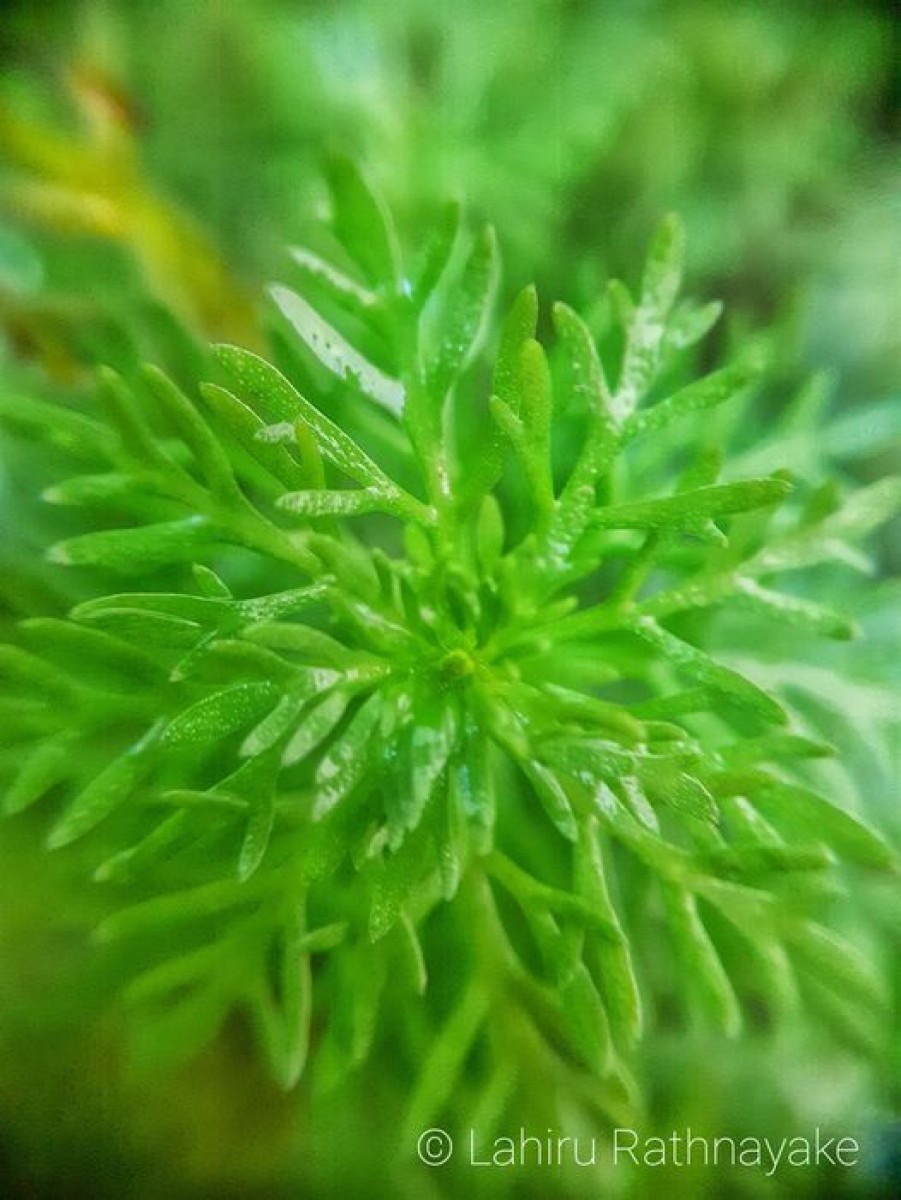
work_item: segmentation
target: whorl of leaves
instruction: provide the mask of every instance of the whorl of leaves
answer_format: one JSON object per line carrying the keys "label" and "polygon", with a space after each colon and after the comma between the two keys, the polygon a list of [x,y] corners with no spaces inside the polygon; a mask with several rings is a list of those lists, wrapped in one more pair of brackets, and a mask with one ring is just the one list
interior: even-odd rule
{"label": "whorl of leaves", "polygon": [[[8,814],[54,798],[50,848],[83,843],[110,898],[98,935],[122,969],[143,1056],[156,1062],[192,1053],[236,1007],[248,1013],[277,1079],[295,1084],[311,1050],[326,1081],[361,1061],[386,1029],[423,1062],[408,1116],[413,1130],[438,1113],[477,1047],[485,1094],[503,1095],[518,1058],[503,1045],[529,1027],[533,1054],[590,1079],[606,1109],[630,1101],[629,1057],[655,996],[654,928],[662,928],[685,1010],[737,1033],[745,995],[761,996],[776,1020],[805,996],[860,1042],[884,1001],[878,979],[859,952],[816,920],[838,862],[893,871],[894,855],[871,827],[805,783],[802,761],[831,753],[799,726],[793,709],[754,677],[755,633],[770,621],[815,637],[850,638],[854,624],[795,588],[793,572],[861,557],[856,544],[899,505],[898,480],[799,504],[789,470],[747,478],[721,474],[721,455],[678,431],[741,401],[759,369],[744,359],[690,380],[691,353],[719,312],[678,301],[682,235],[674,220],[660,228],[636,295],[614,283],[591,324],[561,303],[543,321],[534,289],[522,291],[501,324],[491,376],[480,348],[491,325],[499,265],[492,230],[467,231],[452,207],[414,258],[402,259],[389,215],[349,163],[334,165],[330,255],[297,248],[291,259],[299,287],[274,286],[277,367],[239,346],[218,346],[211,378],[190,396],[155,368],[101,375],[90,413],[4,396],[6,421],[78,459],[78,471],[46,492],[48,502],[91,510],[90,526],[52,547],[52,561],[81,569],[97,593],[63,618],[31,618],[1,651]],[[444,981],[439,1006],[419,999],[451,944],[460,978]],[[704,643],[719,610],[730,613],[737,643],[714,654]]]}

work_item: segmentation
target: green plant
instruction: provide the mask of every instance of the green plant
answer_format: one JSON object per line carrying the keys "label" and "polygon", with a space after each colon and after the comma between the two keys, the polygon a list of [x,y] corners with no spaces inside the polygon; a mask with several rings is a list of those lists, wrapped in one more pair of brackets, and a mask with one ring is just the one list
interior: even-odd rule
{"label": "green plant", "polygon": [[790,700],[755,680],[755,646],[770,621],[806,637],[851,638],[853,624],[795,587],[796,574],[861,556],[857,544],[898,507],[901,485],[891,478],[850,494],[792,487],[790,472],[732,479],[709,431],[713,413],[754,386],[760,368],[754,348],[731,365],[694,379],[694,348],[718,317],[718,306],[678,302],[682,233],[670,219],[655,238],[637,296],[612,283],[590,325],[559,303],[546,337],[534,289],[522,290],[500,326],[492,375],[479,348],[489,332],[500,263],[491,229],[467,232],[451,207],[417,255],[403,258],[387,211],[348,162],[334,163],[329,254],[293,251],[302,290],[275,286],[274,366],[244,348],[217,346],[207,381],[186,390],[125,354],[117,374],[105,368],[83,411],[7,393],[0,403],[7,424],[79,465],[44,496],[87,517],[49,556],[77,573],[85,597],[66,618],[31,616],[3,650],[6,810],[11,817],[42,800],[58,806],[47,844],[93,866],[107,912],[97,931],[107,967],[133,1007],[137,1057],[160,1066],[196,1052],[234,1009],[247,1015],[279,1083],[295,1085],[315,1041],[313,1068],[324,1087],[364,1060],[375,1038],[418,1066],[405,1128],[410,1134],[448,1106],[474,1108],[487,1129],[510,1102],[519,1079],[565,1079],[573,1098],[616,1115],[636,1103],[631,1050],[674,980],[683,1013],[736,1035],[744,997],[757,999],[777,1023],[796,1011],[800,994],[858,1046],[877,1039],[886,995],[869,959],[819,920],[845,867],[895,870],[896,856],[864,821],[808,785],[804,764],[831,751],[804,733]]}

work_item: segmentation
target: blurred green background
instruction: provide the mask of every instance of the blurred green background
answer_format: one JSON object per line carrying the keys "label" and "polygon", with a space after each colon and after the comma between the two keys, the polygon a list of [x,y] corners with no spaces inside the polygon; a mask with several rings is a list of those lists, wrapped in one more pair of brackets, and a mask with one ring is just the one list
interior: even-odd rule
{"label": "blurred green background", "polygon": [[[729,304],[722,342],[768,330],[778,379],[793,387],[815,372],[825,380],[822,442],[801,447],[814,477],[829,470],[864,480],[897,466],[901,410],[901,158],[899,154],[899,26],[889,3],[511,0],[338,0],[122,0],[106,3],[7,3],[0,21],[0,366],[9,385],[48,395],[83,385],[84,370],[126,330],[158,361],[172,367],[172,312],[201,339],[222,336],[256,344],[261,286],[284,270],[286,244],[307,241],[324,197],[322,156],[337,148],[359,158],[414,236],[449,194],[498,227],[507,297],[533,279],[543,294],[590,309],[611,272],[633,280],[651,233],[665,212],[678,210],[688,229],[690,291]],[[236,1022],[203,1057],[174,1076],[135,1076],[121,1061],[119,1012],[103,1001],[104,976],[85,946],[97,901],[72,885],[73,864],[47,866],[27,828],[4,827],[0,852],[0,1196],[41,1198],[382,1196],[529,1195],[893,1195],[898,1182],[901,1040],[894,1029],[888,1055],[846,1054],[803,1026],[784,1042],[755,1036],[716,1051],[663,1020],[646,1051],[647,1128],[787,1135],[820,1123],[866,1131],[872,1151],[865,1171],[839,1177],[797,1172],[786,1183],[748,1175],[727,1184],[709,1172],[621,1173],[594,1181],[494,1178],[392,1165],[394,1123],[405,1082],[378,1057],[337,1096],[282,1098],[257,1073],[245,1034]],[[18,584],[3,591],[3,621],[34,605],[59,611],[69,602],[53,572],[39,562],[43,519],[21,490],[43,467],[9,458],[5,470],[3,571]],[[897,690],[897,591],[886,584],[863,615],[873,635],[862,686]],[[901,987],[898,892],[861,889],[853,903]],[[898,753],[891,741],[881,763],[846,747],[852,774],[897,834]],[[900,559],[896,529],[883,545],[885,567]]]}

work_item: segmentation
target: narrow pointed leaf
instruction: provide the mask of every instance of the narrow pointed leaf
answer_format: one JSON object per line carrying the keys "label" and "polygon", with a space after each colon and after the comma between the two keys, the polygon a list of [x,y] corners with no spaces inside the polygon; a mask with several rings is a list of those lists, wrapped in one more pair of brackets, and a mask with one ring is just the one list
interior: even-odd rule
{"label": "narrow pointed leaf", "polygon": [[128,799],[135,791],[142,777],[143,761],[134,751],[129,751],[114,760],[85,788],[67,808],[48,836],[47,845],[52,849],[60,848],[73,842],[91,830]]}
{"label": "narrow pointed leaf", "polygon": [[93,621],[101,618],[109,611],[128,610],[172,617],[200,627],[221,626],[225,624],[235,607],[224,599],[189,595],[180,593],[167,593],[128,592],[109,595],[81,603],[71,611],[72,618],[79,621]]}
{"label": "narrow pointed leaf", "polygon": [[307,477],[308,472],[298,457],[292,454],[289,446],[264,440],[258,435],[266,428],[265,421],[251,408],[227,390],[212,383],[205,383],[200,386],[201,395],[207,406],[243,449],[276,480],[285,487],[296,488],[307,486],[310,481]]}
{"label": "narrow pointed leaf", "polygon": [[425,839],[421,828],[402,843],[395,851],[385,854],[379,863],[375,874],[369,918],[368,931],[370,941],[374,943],[385,937],[401,918],[409,898],[419,887],[428,871],[427,860],[424,854]]}
{"label": "narrow pointed leaf", "polygon": [[187,811],[180,809],[156,826],[149,834],[134,845],[112,856],[101,863],[94,872],[94,879],[101,882],[110,880],[118,882],[124,882],[134,878],[142,870],[153,865],[169,852],[183,844]]}
{"label": "narrow pointed leaf", "polygon": [[312,518],[334,516],[348,516],[368,513],[381,509],[391,510],[392,506],[377,489],[343,490],[330,490],[322,489],[286,493],[277,499],[277,506],[282,510]]}
{"label": "narrow pointed leaf", "polygon": [[780,479],[766,479],[707,487],[679,493],[662,499],[619,504],[597,509],[592,516],[592,524],[604,528],[637,528],[658,529],[690,527],[707,519],[744,512],[779,503],[792,491],[790,484]]}
{"label": "narrow pointed leaf", "polygon": [[234,877],[163,894],[121,909],[104,919],[97,928],[95,935],[100,942],[110,942],[141,935],[158,930],[168,931],[170,926],[188,924],[247,905],[258,904],[262,896],[281,887],[281,880],[264,872],[243,884]]}
{"label": "narrow pointed leaf", "polygon": [[404,390],[400,381],[389,376],[362,355],[300,295],[281,285],[270,287],[270,296],[288,322],[322,364],[340,379],[352,382],[359,390],[395,416],[401,415],[404,405]]}
{"label": "narrow pointed leaf", "polygon": [[591,816],[581,831],[574,850],[576,886],[580,894],[596,913],[620,934],[617,939],[596,939],[595,952],[599,966],[599,977],[615,1034],[621,1034],[628,1043],[634,1043],[640,1035],[643,1023],[641,999],[627,938],[610,898],[598,836],[597,819]]}
{"label": "narrow pointed leaf", "polygon": [[304,422],[314,434],[320,450],[335,466],[365,486],[376,485],[390,488],[394,486],[377,466],[344,431],[305,399],[282,374],[264,360],[248,351],[235,347],[222,345],[215,348],[217,359],[239,386],[246,392],[266,424]]}
{"label": "narrow pointed leaf", "polygon": [[629,627],[640,637],[658,649],[675,665],[695,677],[700,684],[726,695],[738,704],[753,711],[762,719],[782,725],[788,719],[781,706],[771,697],[743,676],[715,662],[709,655],[668,632],[650,618],[642,617],[630,623]]}
{"label": "narrow pointed leaf", "polygon": [[450,263],[459,232],[461,217],[461,209],[458,203],[453,202],[447,205],[440,221],[435,227],[414,266],[411,283],[411,297],[417,308],[422,308],[441,280]]}
{"label": "narrow pointed leaf", "polygon": [[275,795],[272,787],[261,787],[257,795],[251,798],[251,805],[239,855],[237,872],[240,880],[244,881],[251,877],[260,866],[267,850],[275,822]]}
{"label": "narrow pointed leaf", "polygon": [[871,869],[898,871],[900,863],[897,855],[878,833],[857,817],[839,807],[814,791],[794,785],[777,782],[768,782],[753,789],[753,803],[776,823],[789,829],[797,836],[806,836],[821,840],[836,851],[841,857]]}
{"label": "narrow pointed leaf", "polygon": [[362,285],[307,248],[301,247],[291,247],[289,251],[292,259],[305,275],[313,279],[341,304],[357,311],[364,312],[373,308],[378,302],[377,294],[372,290]]}
{"label": "narrow pointed leaf", "polygon": [[381,697],[377,693],[364,702],[343,733],[330,747],[327,753],[318,766],[315,778],[317,790],[313,811],[314,820],[321,819],[354,789],[368,770],[372,748],[371,739],[377,727],[381,708]]}
{"label": "narrow pointed leaf", "polygon": [[588,1069],[598,1076],[603,1076],[609,1071],[612,1054],[612,1044],[607,1014],[597,989],[584,963],[579,963],[574,971],[559,987],[560,1002],[568,1032],[582,1060]]}
{"label": "narrow pointed leaf", "polygon": [[492,386],[493,393],[517,414],[519,409],[518,377],[520,356],[523,345],[535,336],[538,313],[538,299],[535,287],[529,286],[519,293],[503,321]]}
{"label": "narrow pointed leaf", "polygon": [[548,817],[564,838],[571,842],[576,842],[578,838],[578,828],[571,803],[561,783],[555,774],[540,762],[532,761],[521,764],[535,791]]}
{"label": "narrow pointed leaf", "polygon": [[199,469],[211,490],[224,498],[234,498],[237,493],[237,486],[230,461],[222,446],[194,405],[163,372],[152,366],[145,366],[142,370],[142,378],[158,403],[169,415],[178,432],[194,455]]}
{"label": "narrow pointed leaf", "polygon": [[344,715],[351,697],[349,693],[342,689],[336,689],[317,705],[309,709],[295,732],[286,745],[282,755],[282,765],[289,766],[300,761],[326,739],[339,723]]}
{"label": "narrow pointed leaf", "polygon": [[272,706],[277,696],[276,686],[268,682],[252,682],[237,684],[220,690],[198,701],[173,719],[164,731],[163,740],[168,745],[203,744],[217,741],[244,727]]}
{"label": "narrow pointed leaf", "polygon": [[391,217],[380,197],[365,179],[353,160],[348,157],[335,155],[331,158],[328,168],[328,177],[332,198],[334,232],[351,257],[361,268],[369,284],[375,287],[390,285],[396,280],[397,254]]}
{"label": "narrow pointed leaf", "polygon": [[731,400],[752,383],[759,373],[756,368],[746,365],[738,365],[725,368],[685,387],[671,396],[642,411],[636,413],[628,419],[624,432],[626,439],[637,438],[666,428],[673,422],[686,416],[718,406]]}
{"label": "narrow pointed leaf", "polygon": [[242,743],[239,752],[242,757],[254,757],[265,752],[277,743],[292,726],[297,722],[304,707],[316,693],[316,685],[312,683],[302,688],[294,687],[281,697],[276,705],[246,737]]}
{"label": "narrow pointed leaf", "polygon": [[41,742],[24,762],[6,793],[3,810],[6,815],[12,815],[23,811],[39,800],[58,783],[68,776],[72,764],[73,744],[69,734],[63,734],[54,738]]}
{"label": "narrow pointed leaf", "polygon": [[221,539],[203,516],[194,516],[182,520],[129,529],[118,529],[84,534],[56,544],[49,552],[50,559],[58,564],[78,566],[100,566],[124,573],[142,573],[166,564],[194,560],[200,550],[205,550]]}
{"label": "narrow pointed leaf", "polygon": [[855,623],[841,614],[833,611],[813,601],[764,588],[749,579],[738,579],[735,599],[745,607],[764,616],[815,634],[842,640],[850,640],[855,634]]}
{"label": "narrow pointed leaf", "polygon": [[99,504],[116,504],[126,502],[135,495],[136,488],[135,477],[126,473],[108,472],[101,474],[88,474],[73,476],[60,483],[45,489],[42,493],[42,499],[49,503],[64,506],[89,506]]}
{"label": "narrow pointed leaf", "polygon": [[496,239],[493,230],[487,227],[479,234],[464,266],[461,277],[441,305],[437,350],[429,370],[429,391],[441,398],[473,357],[484,328],[497,286],[499,269]]}
{"label": "narrow pointed leaf", "polygon": [[670,933],[688,979],[690,979],[709,1014],[728,1036],[734,1037],[738,1034],[741,1024],[740,1008],[733,989],[710,937],[699,916],[695,899],[689,892],[667,887],[664,892]]}
{"label": "narrow pointed leaf", "polygon": [[656,375],[666,335],[666,321],[680,286],[684,237],[681,225],[676,218],[670,217],[663,222],[652,244],[643,277],[640,302],[628,318],[626,346],[622,370],[613,403],[618,419],[629,417]]}

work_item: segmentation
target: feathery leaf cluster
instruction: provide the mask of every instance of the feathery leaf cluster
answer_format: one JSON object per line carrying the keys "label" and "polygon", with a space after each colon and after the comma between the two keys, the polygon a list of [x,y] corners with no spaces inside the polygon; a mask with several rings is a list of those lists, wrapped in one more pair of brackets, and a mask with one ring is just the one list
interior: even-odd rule
{"label": "feathery leaf cluster", "polygon": [[[83,571],[95,593],[62,618],[32,617],[2,654],[8,814],[53,797],[58,809],[47,843],[54,849],[83,843],[110,905],[98,934],[123,974],[143,1057],[159,1062],[193,1053],[235,1008],[248,1014],[276,1079],[293,1086],[311,1050],[326,1081],[361,1061],[382,1027],[425,1059],[410,1106],[411,1130],[441,1110],[462,1067],[477,1052],[486,1091],[518,1069],[501,1042],[526,1027],[533,1054],[589,1081],[602,1107],[618,1109],[635,1098],[628,1056],[655,1004],[655,964],[643,955],[645,925],[663,928],[689,1011],[735,1034],[746,995],[763,995],[776,1020],[806,997],[858,1042],[886,1004],[879,978],[856,949],[817,920],[837,863],[894,871],[895,855],[868,824],[806,784],[797,766],[831,751],[801,730],[793,707],[755,671],[746,634],[712,652],[706,633],[721,612],[823,638],[849,639],[854,623],[794,587],[796,574],[825,563],[860,563],[859,542],[899,507],[901,483],[886,479],[849,496],[796,497],[790,470],[731,475],[717,449],[680,438],[679,428],[739,403],[761,370],[753,354],[686,383],[679,372],[720,311],[679,300],[683,237],[675,220],[661,226],[636,293],[612,283],[591,323],[561,303],[544,319],[534,288],[521,291],[501,324],[491,374],[485,364],[500,264],[492,230],[469,231],[452,205],[415,256],[402,256],[389,213],[349,161],[331,171],[331,256],[293,250],[297,287],[274,286],[276,366],[247,349],[220,345],[195,395],[152,366],[102,371],[90,412],[4,396],[6,421],[77,459],[77,469],[44,493],[50,503],[90,512],[90,528],[54,545],[51,560]],[[460,981],[443,980],[433,1009],[422,998],[449,938],[460,950]]]}

